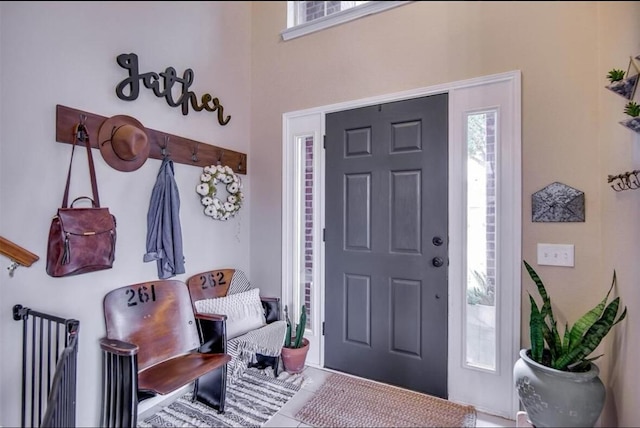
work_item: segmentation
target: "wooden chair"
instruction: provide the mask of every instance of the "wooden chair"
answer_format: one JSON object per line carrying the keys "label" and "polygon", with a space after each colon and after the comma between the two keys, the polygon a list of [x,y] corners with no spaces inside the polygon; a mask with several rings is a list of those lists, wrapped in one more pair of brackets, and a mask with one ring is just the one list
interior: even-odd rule
{"label": "wooden chair", "polygon": [[[99,341],[103,352],[103,397],[102,426],[137,426],[137,402],[153,396],[167,394],[189,384],[194,383],[193,398],[223,412],[226,383],[226,365],[231,357],[221,352],[207,353],[199,349],[201,344],[186,283],[175,280],[159,280],[131,285],[112,290],[103,298],[107,336]],[[208,384],[204,389],[200,387],[203,382]]]}
{"label": "wooden chair", "polygon": [[[241,364],[245,364],[245,367],[257,367],[261,369],[272,367],[275,375],[278,375],[280,359],[279,351],[276,356],[272,350],[268,356],[264,353],[256,352],[240,361],[238,348],[246,344],[245,339],[254,342],[260,342],[255,336],[262,337],[266,334],[276,338],[282,331],[282,339],[279,346],[283,345],[286,323],[280,320],[280,298],[259,296],[264,314],[265,326],[227,341],[227,316],[223,314],[204,313],[198,310],[196,302],[204,300],[224,297],[249,290],[253,288],[242,271],[234,269],[218,269],[199,273],[192,276],[186,281],[204,347],[209,350],[228,353],[232,356],[232,361],[229,365],[232,378],[236,377]],[[263,335],[253,333],[259,333],[259,329]]]}

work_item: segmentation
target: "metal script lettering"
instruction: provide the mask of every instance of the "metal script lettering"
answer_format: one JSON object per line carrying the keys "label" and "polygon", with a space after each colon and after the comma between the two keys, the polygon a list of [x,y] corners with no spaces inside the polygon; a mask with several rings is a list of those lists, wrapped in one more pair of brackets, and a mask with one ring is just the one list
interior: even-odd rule
{"label": "metal script lettering", "polygon": [[[195,111],[206,110],[210,112],[217,112],[217,118],[220,125],[226,125],[232,116],[224,116],[224,108],[217,98],[213,97],[209,94],[204,94],[201,98],[201,104],[199,104],[195,93],[187,89],[193,84],[194,75],[192,69],[186,69],[182,77],[178,77],[176,70],[172,67],[167,67],[164,72],[157,73],[151,72],[139,74],[138,57],[134,52],[127,54],[120,54],[117,58],[117,63],[129,72],[129,77],[121,81],[116,88],[116,93],[119,98],[126,101],[132,101],[138,98],[141,80],[146,88],[151,89],[158,98],[165,98],[170,107],[181,107],[183,116],[189,113],[189,103]],[[173,100],[172,89],[175,83],[181,85],[182,90],[180,96],[177,100]],[[128,95],[124,93],[128,87]]]}

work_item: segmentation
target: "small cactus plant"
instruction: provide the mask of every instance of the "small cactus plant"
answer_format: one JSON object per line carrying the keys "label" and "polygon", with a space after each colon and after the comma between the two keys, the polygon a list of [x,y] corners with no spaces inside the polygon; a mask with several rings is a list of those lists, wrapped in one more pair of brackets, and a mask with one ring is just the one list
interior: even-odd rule
{"label": "small cactus plant", "polygon": [[287,326],[284,347],[287,348],[293,348],[295,349],[303,347],[303,339],[307,316],[306,313],[306,306],[302,304],[299,322],[295,328],[295,334],[296,335],[292,336],[293,329],[293,325],[290,320],[288,313],[288,308],[286,305],[284,310],[285,314],[285,318]]}
{"label": "small cactus plant", "polygon": [[625,106],[624,113],[632,117],[636,117],[640,116],[640,105],[634,101],[629,101]]}
{"label": "small cactus plant", "polygon": [[607,74],[607,78],[611,83],[623,80],[626,72],[620,69],[613,69]]}

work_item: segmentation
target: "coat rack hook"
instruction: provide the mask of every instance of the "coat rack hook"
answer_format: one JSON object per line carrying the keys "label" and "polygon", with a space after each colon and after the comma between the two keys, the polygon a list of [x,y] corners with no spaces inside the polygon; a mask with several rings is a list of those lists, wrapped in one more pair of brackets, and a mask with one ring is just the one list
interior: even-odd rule
{"label": "coat rack hook", "polygon": [[192,160],[194,163],[199,161],[197,157],[198,150],[199,144],[199,142],[196,142],[194,149],[192,151]]}
{"label": "coat rack hook", "polygon": [[80,113],[79,115],[80,121],[80,125],[84,126],[87,119],[87,115],[83,114],[85,113]]}
{"label": "coat rack hook", "polygon": [[224,150],[219,150],[218,152],[217,165],[221,165],[222,163],[222,159],[224,154]]}
{"label": "coat rack hook", "polygon": [[243,165],[245,160],[245,156],[243,155],[241,155],[240,158],[238,165],[238,171],[242,171],[243,169]]}
{"label": "coat rack hook", "polygon": [[167,151],[168,146],[169,142],[169,136],[165,135],[164,138],[164,143],[162,146],[159,142],[158,145],[159,145],[161,149],[161,153],[163,157],[167,157],[168,154]]}

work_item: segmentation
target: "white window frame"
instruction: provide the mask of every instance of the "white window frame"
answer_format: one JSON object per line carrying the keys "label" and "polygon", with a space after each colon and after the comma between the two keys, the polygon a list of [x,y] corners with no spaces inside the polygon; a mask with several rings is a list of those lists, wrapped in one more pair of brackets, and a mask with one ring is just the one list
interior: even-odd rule
{"label": "white window frame", "polygon": [[313,217],[313,285],[311,289],[311,306],[308,320],[310,327],[305,329],[305,336],[310,342],[306,363],[313,366],[322,367],[322,326],[324,302],[323,290],[321,286],[324,282],[324,243],[322,239],[322,230],[324,223],[324,159],[323,146],[324,116],[317,113],[299,115],[294,113],[283,115],[283,180],[282,243],[282,290],[281,307],[287,306],[292,309],[289,314],[291,320],[298,320],[300,309],[297,303],[301,301],[299,252],[296,247],[300,242],[300,234],[301,226],[295,205],[298,200],[300,169],[295,163],[299,156],[298,138],[310,136],[313,138],[313,184],[314,188]]}
{"label": "white window frame", "polygon": [[305,23],[293,26],[293,17],[295,13],[294,1],[288,1],[287,18],[287,22],[289,27],[281,32],[281,36],[284,41],[290,40],[305,35],[361,18],[362,17],[374,14],[412,2],[413,1],[373,1],[360,5]]}
{"label": "white window frame", "polygon": [[[498,75],[495,79],[485,78],[477,79],[477,83],[457,87],[449,92],[449,311],[449,348],[448,373],[449,399],[455,402],[474,405],[478,410],[508,418],[514,418],[520,403],[513,387],[513,366],[519,357],[520,339],[521,276],[522,266],[521,243],[522,204],[521,183],[521,83],[519,71]],[[464,362],[466,335],[466,225],[466,183],[466,168],[465,155],[467,151],[466,118],[468,114],[485,110],[494,110],[498,112],[496,135],[496,350],[496,371],[489,371],[468,365]]]}

